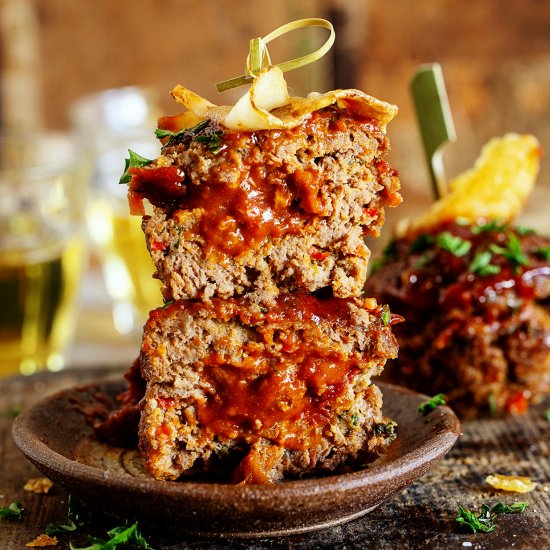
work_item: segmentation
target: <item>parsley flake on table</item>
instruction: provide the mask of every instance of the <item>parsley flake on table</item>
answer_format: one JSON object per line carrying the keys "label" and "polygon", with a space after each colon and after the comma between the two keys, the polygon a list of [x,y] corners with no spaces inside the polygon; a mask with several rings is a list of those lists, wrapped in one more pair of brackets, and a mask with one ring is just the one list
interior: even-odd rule
{"label": "parsley flake on table", "polygon": [[421,403],[418,407],[418,411],[424,416],[428,415],[432,411],[439,405],[446,405],[446,402],[444,394],[440,393],[435,395],[429,399]]}
{"label": "parsley flake on table", "polygon": [[461,237],[454,235],[447,231],[439,233],[436,238],[436,244],[441,248],[450,252],[454,255],[459,257],[466,255],[470,249],[472,245],[470,241],[462,239]]}
{"label": "parsley flake on table", "polygon": [[23,506],[18,502],[16,501],[11,503],[6,507],[0,507],[0,519],[15,519],[19,520],[22,519],[22,514],[24,510]]}
{"label": "parsley flake on table", "polygon": [[90,522],[89,513],[84,509],[83,509],[79,502],[70,495],[69,494],[68,504],[67,520],[65,524],[58,525],[48,524],[45,529],[45,533],[48,535],[55,535],[69,532],[73,532]]}
{"label": "parsley flake on table", "polygon": [[76,547],[70,542],[70,550],[115,550],[120,545],[124,545],[130,543],[135,547],[145,550],[153,550],[146,540],[137,529],[138,524],[136,523],[128,527],[116,527],[107,532],[109,539],[103,540],[98,538],[94,538],[91,540],[92,544],[86,547]]}
{"label": "parsley flake on table", "polygon": [[473,533],[480,532],[491,532],[495,530],[496,526],[496,518],[498,515],[512,513],[523,513],[528,506],[528,502],[520,501],[510,505],[503,503],[498,503],[491,508],[487,505],[483,504],[478,514],[470,510],[466,509],[458,502],[458,515],[455,519],[455,521],[471,529]]}
{"label": "parsley flake on table", "polygon": [[548,422],[550,422],[550,409],[547,409],[543,414],[543,418]]}
{"label": "parsley flake on table", "polygon": [[470,528],[473,533],[480,532],[492,532],[496,527],[493,517],[489,516],[483,511],[478,515],[475,513],[465,508],[458,504],[458,515],[455,519],[455,521]]}

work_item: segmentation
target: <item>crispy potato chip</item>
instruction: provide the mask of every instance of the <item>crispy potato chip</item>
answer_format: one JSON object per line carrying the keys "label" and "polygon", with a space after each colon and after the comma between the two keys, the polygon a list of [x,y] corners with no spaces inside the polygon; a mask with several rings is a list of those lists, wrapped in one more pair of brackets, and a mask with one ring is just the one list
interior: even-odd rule
{"label": "crispy potato chip", "polygon": [[[370,96],[358,90],[334,90],[324,94],[312,93],[307,98],[290,97],[282,72],[275,66],[261,72],[254,80],[248,92],[232,107],[215,105],[181,85],[176,86],[172,92],[173,97],[196,116],[197,120],[210,118],[233,130],[288,129],[296,127],[311,113],[336,103],[353,113],[378,120],[381,128],[385,132],[386,125],[397,115],[397,107]],[[184,122],[183,117],[180,122]]]}
{"label": "crispy potato chip", "polygon": [[529,492],[535,489],[537,484],[527,477],[517,476],[509,476],[497,474],[486,476],[485,481],[494,488],[506,491],[521,493]]}
{"label": "crispy potato chip", "polygon": [[222,121],[224,126],[234,130],[267,129],[277,127],[280,120],[269,112],[274,109],[288,104],[289,98],[286,82],[280,69],[273,67],[262,72],[254,79],[248,92],[239,99]]}
{"label": "crispy potato chip", "polygon": [[55,546],[59,543],[57,537],[44,534],[41,534],[32,541],[26,544],[27,547],[42,547]]}
{"label": "crispy potato chip", "polygon": [[534,185],[538,172],[542,150],[535,136],[510,133],[501,138],[494,138],[485,145],[473,168],[461,174],[449,184],[449,193],[433,204],[427,211],[417,218],[402,221],[397,228],[397,234],[401,235],[410,230],[428,228],[446,220],[460,218],[475,222],[480,219],[497,219],[503,222],[509,222],[520,213]]}
{"label": "crispy potato chip", "polygon": [[49,479],[45,477],[30,478],[25,484],[23,488],[25,491],[32,492],[38,494],[47,494],[53,486],[53,482]]}

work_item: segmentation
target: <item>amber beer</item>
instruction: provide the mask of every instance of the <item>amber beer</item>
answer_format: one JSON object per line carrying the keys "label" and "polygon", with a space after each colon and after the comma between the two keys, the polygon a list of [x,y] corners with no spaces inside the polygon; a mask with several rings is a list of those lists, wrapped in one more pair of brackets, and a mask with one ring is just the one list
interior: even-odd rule
{"label": "amber beer", "polygon": [[64,352],[73,338],[76,323],[74,303],[84,262],[84,249],[81,237],[74,236],[64,241],[29,251],[23,250],[2,251],[0,262],[0,347],[2,354],[0,362],[0,374],[31,374],[42,368],[57,371],[65,367]]}
{"label": "amber beer", "polygon": [[66,134],[47,133],[28,135],[0,135],[0,377],[20,373],[28,375],[42,369],[57,371],[65,366],[65,353],[73,338],[76,324],[76,302],[81,275],[86,263],[83,215],[89,164],[85,151],[76,139]]}

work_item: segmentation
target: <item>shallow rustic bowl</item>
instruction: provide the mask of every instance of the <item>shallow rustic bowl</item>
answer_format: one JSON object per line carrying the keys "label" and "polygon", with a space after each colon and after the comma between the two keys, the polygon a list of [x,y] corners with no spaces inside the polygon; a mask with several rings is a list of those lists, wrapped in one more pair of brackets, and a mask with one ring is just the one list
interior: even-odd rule
{"label": "shallow rustic bowl", "polygon": [[438,407],[425,418],[417,412],[418,405],[427,397],[396,386],[380,384],[384,397],[384,414],[398,422],[398,437],[386,455],[364,468],[350,473],[283,482],[278,484],[243,486],[190,481],[172,482],[153,480],[144,473],[138,451],[111,447],[96,440],[82,410],[82,404],[92,404],[101,391],[113,397],[123,390],[123,382],[117,381],[88,385],[59,392],[28,409],[14,420],[13,435],[16,445],[41,472],[93,508],[131,520],[137,520],[149,526],[198,536],[239,538],[288,535],[332,526],[364,515],[423,475],[450,450],[461,432],[460,422],[448,407]]}

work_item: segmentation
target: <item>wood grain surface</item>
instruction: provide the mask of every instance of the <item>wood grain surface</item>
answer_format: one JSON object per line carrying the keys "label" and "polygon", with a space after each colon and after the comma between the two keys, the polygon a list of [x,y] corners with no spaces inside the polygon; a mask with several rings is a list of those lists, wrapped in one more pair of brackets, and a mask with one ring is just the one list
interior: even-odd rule
{"label": "wood grain surface", "polygon": [[[516,548],[541,549],[550,547],[550,422],[544,419],[543,412],[550,407],[550,401],[533,408],[526,416],[467,422],[463,424],[464,434],[455,447],[439,465],[422,479],[369,514],[355,521],[330,529],[292,537],[245,541],[178,539],[168,533],[151,533],[141,529],[154,549],[293,548],[482,548],[487,549]],[[41,374],[31,378],[13,378],[0,381],[0,506],[6,506],[13,501],[20,501],[25,509],[22,520],[0,520],[0,549],[19,549],[43,532],[48,523],[60,524],[66,521],[68,493],[55,486],[47,496],[23,491],[26,480],[41,475],[25,459],[11,440],[12,409],[30,405],[49,393],[81,383],[114,375],[113,371],[104,369],[74,370],[57,374]],[[525,513],[499,516],[495,532],[472,534],[455,522],[458,502],[467,508],[478,510],[483,503],[493,505],[498,502],[512,503],[524,499],[529,505]],[[94,522],[80,531],[59,537],[58,548],[68,548],[71,541],[76,546],[88,546],[90,535],[104,537],[106,531],[120,524],[120,520],[103,516],[93,511]],[[483,479],[490,473],[528,476],[539,484],[533,492],[522,495],[497,491],[488,486]]]}

